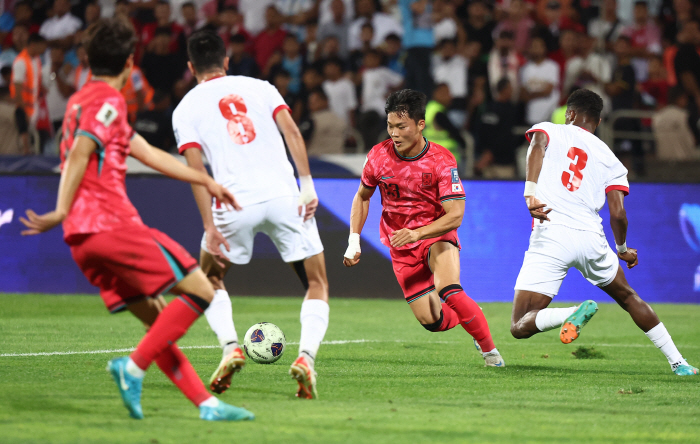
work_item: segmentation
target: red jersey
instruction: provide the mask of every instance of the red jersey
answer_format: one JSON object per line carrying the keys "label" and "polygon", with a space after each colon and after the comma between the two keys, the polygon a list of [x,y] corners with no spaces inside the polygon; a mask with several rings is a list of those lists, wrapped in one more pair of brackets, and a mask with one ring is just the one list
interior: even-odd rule
{"label": "red jersey", "polygon": [[[388,139],[372,148],[368,154],[361,178],[363,185],[368,188],[374,188],[379,184],[383,208],[380,226],[380,237],[383,244],[391,248],[389,239],[392,233],[403,228],[414,229],[430,224],[445,214],[442,203],[451,200],[464,200],[465,196],[454,156],[445,148],[437,144],[425,140],[425,145],[420,154],[411,158],[405,158],[396,151],[392,140]],[[410,249],[418,247],[423,241],[419,241],[399,248]]]}
{"label": "red jersey", "polygon": [[97,149],[90,157],[85,174],[77,190],[70,210],[63,223],[64,237],[67,241],[71,235],[113,231],[118,229],[141,228],[145,227],[137,211],[128,198],[125,185],[126,159],[129,153],[129,142],[135,131],[128,125],[126,103],[120,92],[102,81],[92,80],[69,98],[62,128],[63,134],[60,151],[63,168],[76,136],[88,136],[98,144]]}

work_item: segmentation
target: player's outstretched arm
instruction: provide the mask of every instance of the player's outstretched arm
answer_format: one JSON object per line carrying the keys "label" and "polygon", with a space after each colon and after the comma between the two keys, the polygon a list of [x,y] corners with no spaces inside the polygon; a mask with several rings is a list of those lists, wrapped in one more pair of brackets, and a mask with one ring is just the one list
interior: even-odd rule
{"label": "player's outstretched arm", "polygon": [[55,210],[42,215],[38,215],[31,210],[26,211],[27,219],[20,217],[20,221],[29,229],[22,231],[21,235],[32,235],[47,231],[54,227],[63,221],[69,212],[72,205],[75,194],[81,182],[86,170],[90,157],[97,148],[96,142],[88,137],[84,136],[78,136],[75,139],[63,169],[59,186],[58,197]]}
{"label": "player's outstretched arm", "polygon": [[543,131],[536,131],[532,133],[530,146],[527,153],[526,182],[524,196],[526,200],[526,204],[532,217],[538,219],[542,224],[545,220],[549,221],[547,214],[553,210],[545,210],[546,204],[535,198],[536,187],[542,167],[546,149],[548,142],[548,137]]}
{"label": "player's outstretched arm", "polygon": [[361,184],[354,198],[351,209],[350,222],[350,226],[349,245],[344,255],[343,263],[347,267],[351,267],[355,265],[359,262],[361,253],[360,244],[360,234],[368,217],[370,198],[374,194],[375,188],[368,188]]}
{"label": "player's outstretched arm", "polygon": [[170,177],[187,182],[204,185],[211,195],[215,197],[224,204],[233,206],[237,210],[241,209],[234,197],[227,189],[217,183],[207,174],[189,167],[183,164],[169,154],[152,146],[141,136],[137,134],[132,138],[130,145],[131,155],[146,165]]}
{"label": "player's outstretched arm", "polygon": [[392,247],[398,248],[408,244],[416,242],[419,240],[439,237],[449,232],[458,228],[461,224],[465,209],[465,200],[461,199],[457,200],[450,200],[442,203],[445,214],[430,224],[414,230],[406,228],[393,232],[390,240]]}
{"label": "player's outstretched arm", "polygon": [[304,221],[311,219],[314,215],[318,205],[318,200],[313,183],[311,175],[305,143],[299,130],[291,115],[287,109],[282,109],[275,116],[276,122],[286,142],[299,175],[300,185],[299,210],[299,214],[301,214],[302,206],[306,206]]}
{"label": "player's outstretched arm", "polygon": [[624,193],[619,190],[612,190],[607,193],[607,198],[610,215],[610,223],[614,236],[619,258],[626,262],[629,270],[638,264],[637,249],[627,248],[626,243],[626,237],[628,222],[626,215],[626,211],[624,207]]}

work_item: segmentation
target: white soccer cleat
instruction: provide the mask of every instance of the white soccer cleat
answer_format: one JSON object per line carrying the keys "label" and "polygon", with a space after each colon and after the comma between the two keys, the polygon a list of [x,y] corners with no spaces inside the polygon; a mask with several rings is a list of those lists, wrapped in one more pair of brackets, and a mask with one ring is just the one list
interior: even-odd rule
{"label": "white soccer cleat", "polygon": [[311,399],[318,398],[316,387],[316,373],[308,363],[307,359],[303,356],[300,356],[291,366],[289,373],[293,379],[295,379],[298,383],[299,388],[296,396],[303,399]]}
{"label": "white soccer cleat", "polygon": [[485,354],[484,353],[485,367],[504,367],[506,366],[505,362],[502,357],[498,351],[493,351]]}

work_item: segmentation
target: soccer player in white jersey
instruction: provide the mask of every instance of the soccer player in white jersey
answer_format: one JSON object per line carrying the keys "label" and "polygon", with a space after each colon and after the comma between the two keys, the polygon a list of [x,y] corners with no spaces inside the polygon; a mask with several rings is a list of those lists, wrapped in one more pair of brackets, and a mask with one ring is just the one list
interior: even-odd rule
{"label": "soccer player in white jersey", "polygon": [[[206,155],[215,178],[234,194],[243,210],[230,211],[213,200],[204,187],[193,186],[193,192],[202,217],[205,231],[201,245],[201,267],[216,289],[215,297],[205,315],[222,346],[224,358],[210,380],[210,388],[217,393],[225,391],[230,385],[232,375],[243,367],[245,358],[239,346],[232,318],[231,302],[222,280],[232,264],[247,264],[251,259],[255,234],[261,231],[271,238],[284,261],[292,265],[306,289],[306,295],[301,307],[301,333],[298,359],[291,366],[290,373],[299,384],[298,397],[309,399],[316,397],[316,376],[314,362],[318,349],[327,329],[329,316],[328,289],[323,248],[314,217],[318,202],[310,172],[305,144],[286,104],[277,89],[266,81],[240,76],[225,76],[228,63],[223,42],[218,35],[210,31],[201,31],[193,34],[188,40],[189,69],[199,82],[182,100],[173,113],[173,126],[179,150],[191,167],[204,171],[202,152]],[[297,186],[292,166],[287,158],[284,141],[287,145],[299,173],[301,188]]]}
{"label": "soccer player in white jersey", "polygon": [[[519,340],[560,326],[561,342],[570,343],[578,337],[581,329],[597,311],[597,303],[589,300],[577,307],[563,308],[547,308],[570,268],[575,266],[590,283],[601,288],[629,313],[635,323],[664,354],[676,375],[698,375],[698,369],[688,364],[679,352],[667,330],[654,311],[630,286],[618,261],[618,256],[631,269],[638,264],[637,250],[626,247],[627,222],[623,199],[629,192],[626,169],[607,146],[593,134],[599,124],[603,103],[598,94],[582,89],[571,94],[567,101],[566,124],[539,123],[525,133],[531,143],[527,157],[527,172],[524,198],[534,222],[528,250],[516,283],[510,333]],[[610,222],[617,248],[617,255],[612,251],[605,237],[598,213],[607,198],[610,215]]]}

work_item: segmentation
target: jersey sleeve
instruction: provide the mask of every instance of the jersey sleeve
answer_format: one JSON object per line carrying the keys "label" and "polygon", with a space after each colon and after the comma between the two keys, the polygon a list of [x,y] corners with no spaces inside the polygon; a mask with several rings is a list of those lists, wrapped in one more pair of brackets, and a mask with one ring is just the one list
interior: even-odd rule
{"label": "jersey sleeve", "polygon": [[547,138],[547,143],[545,148],[549,146],[551,138],[550,134],[552,131],[552,124],[549,122],[544,122],[537,124],[533,125],[530,129],[526,131],[525,136],[528,142],[531,142],[531,135],[536,132],[541,132],[545,134]]}
{"label": "jersey sleeve", "polygon": [[266,98],[266,102],[269,108],[269,112],[275,120],[277,113],[284,109],[288,110],[291,114],[291,110],[275,86],[271,85],[269,82],[265,82],[267,91]]}
{"label": "jersey sleeve", "polygon": [[615,156],[612,152],[610,152],[603,166],[605,169],[605,190],[606,196],[610,191],[617,190],[622,191],[626,197],[629,193],[629,183],[627,177],[628,171],[620,161]]}
{"label": "jersey sleeve", "polygon": [[368,153],[363,168],[361,179],[363,186],[370,189],[374,189],[378,185],[379,181],[375,173],[374,168],[373,162]]}
{"label": "jersey sleeve", "polygon": [[449,152],[441,158],[443,159],[435,163],[438,191],[438,197],[441,204],[453,200],[465,200],[465,193],[460,178],[456,162],[453,156]]}
{"label": "jersey sleeve", "polygon": [[182,155],[184,151],[190,148],[202,149],[202,142],[198,132],[193,122],[187,117],[186,113],[182,111],[183,108],[178,107],[173,114],[172,121],[174,135],[178,149],[178,153]]}

